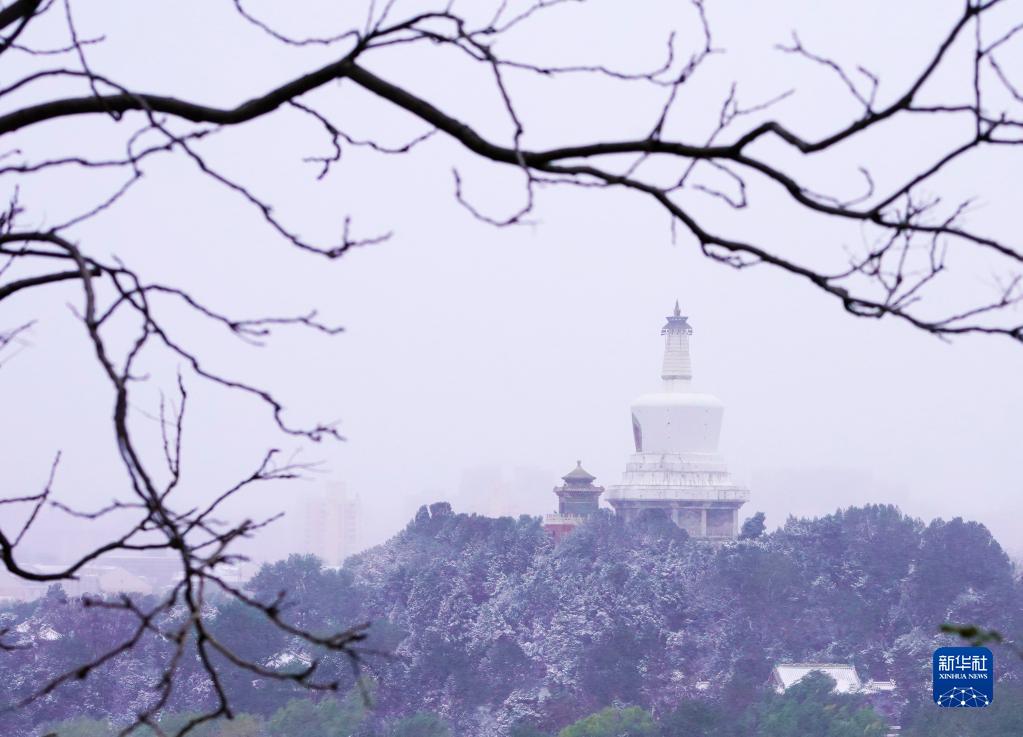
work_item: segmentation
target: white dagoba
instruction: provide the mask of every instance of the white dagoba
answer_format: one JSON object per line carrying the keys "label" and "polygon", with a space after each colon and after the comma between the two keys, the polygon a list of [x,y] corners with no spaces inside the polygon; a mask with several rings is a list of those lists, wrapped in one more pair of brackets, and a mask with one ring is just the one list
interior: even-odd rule
{"label": "white dagoba", "polygon": [[732,539],[738,534],[738,510],[750,497],[749,491],[737,483],[728,470],[725,461],[717,452],[724,408],[718,397],[694,391],[692,387],[692,364],[689,342],[693,330],[676,302],[674,312],[662,330],[665,340],[661,392],[640,395],[631,405],[636,453],[630,457],[620,484],[610,487],[605,497],[619,515],[631,520],[645,509],[661,509],[693,537],[715,540]]}

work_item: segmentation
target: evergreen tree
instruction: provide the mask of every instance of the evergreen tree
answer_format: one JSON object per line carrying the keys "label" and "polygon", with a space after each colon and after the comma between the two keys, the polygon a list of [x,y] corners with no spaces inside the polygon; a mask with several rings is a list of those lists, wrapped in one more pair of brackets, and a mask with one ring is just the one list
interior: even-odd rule
{"label": "evergreen tree", "polygon": [[793,685],[783,694],[771,697],[763,704],[753,719],[755,725],[753,733],[757,737],[794,737],[798,735],[812,735],[816,737],[883,737],[888,730],[882,718],[860,698],[852,695],[834,693],[835,681],[824,673],[812,672]]}
{"label": "evergreen tree", "polygon": [[657,728],[649,713],[637,706],[620,709],[609,707],[590,715],[563,729],[558,733],[558,737],[657,737]]}
{"label": "evergreen tree", "polygon": [[660,719],[658,723],[660,737],[742,737],[736,712],[717,702],[686,700],[675,709]]}
{"label": "evergreen tree", "polygon": [[748,540],[758,539],[763,535],[766,529],[765,521],[766,517],[763,512],[756,512],[753,516],[744,521],[740,532],[739,539]]}

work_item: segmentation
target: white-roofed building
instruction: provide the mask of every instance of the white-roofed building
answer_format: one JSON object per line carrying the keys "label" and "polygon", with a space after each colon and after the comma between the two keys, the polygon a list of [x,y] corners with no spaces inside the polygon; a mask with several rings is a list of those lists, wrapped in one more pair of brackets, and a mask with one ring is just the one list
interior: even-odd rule
{"label": "white-roofed building", "polygon": [[847,664],[821,663],[781,663],[774,666],[772,680],[776,691],[781,694],[796,684],[812,672],[821,672],[832,678],[836,682],[835,693],[856,693],[862,689],[862,684],[854,666]]}
{"label": "white-roofed building", "polygon": [[773,668],[772,683],[777,693],[783,693],[812,672],[821,672],[832,678],[836,684],[834,689],[835,693],[852,693],[869,694],[895,691],[897,685],[892,681],[878,681],[870,680],[862,682],[854,666],[850,664],[822,663],[779,663]]}

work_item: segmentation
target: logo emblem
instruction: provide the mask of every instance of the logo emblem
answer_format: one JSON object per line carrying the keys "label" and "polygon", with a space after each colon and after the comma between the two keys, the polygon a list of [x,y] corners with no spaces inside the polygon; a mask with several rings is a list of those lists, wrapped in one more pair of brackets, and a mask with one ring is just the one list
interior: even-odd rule
{"label": "logo emblem", "polygon": [[932,664],[933,686],[933,697],[936,704],[941,707],[952,708],[987,707],[993,699],[994,671],[993,655],[989,649],[982,647],[942,647],[934,652]]}

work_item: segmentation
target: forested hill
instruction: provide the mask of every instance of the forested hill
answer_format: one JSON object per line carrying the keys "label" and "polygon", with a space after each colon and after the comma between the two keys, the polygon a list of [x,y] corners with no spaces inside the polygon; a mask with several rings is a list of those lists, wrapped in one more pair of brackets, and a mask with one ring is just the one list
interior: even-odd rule
{"label": "forested hill", "polygon": [[[1006,555],[982,525],[957,519],[924,524],[887,505],[853,508],[814,520],[792,519],[774,533],[717,547],[694,541],[664,518],[651,516],[629,525],[602,513],[555,546],[534,517],[494,519],[453,513],[446,503],[423,507],[406,529],[386,543],[350,559],[341,571],[322,569],[315,559],[299,556],[264,567],[250,584],[255,595],[271,600],[284,589],[299,603],[287,612],[298,624],[324,630],[362,621],[372,621],[371,646],[394,654],[370,661],[374,708],[344,728],[365,735],[405,734],[395,727],[419,719],[421,735],[493,736],[554,734],[592,713],[652,720],[649,733],[687,709],[705,724],[680,735],[769,735],[763,713],[771,665],[779,660],[854,663],[863,678],[896,680],[905,734],[912,735],[913,713],[929,700],[930,655],[939,644],[953,641],[936,633],[941,622],[978,622],[1008,633],[1023,632],[1023,593]],[[5,612],[5,626],[49,627],[61,637],[41,638],[33,650],[12,653],[2,660],[5,682],[18,688],[82,654],[85,640],[68,636],[95,614],[57,603],[58,591],[43,600]],[[119,664],[120,678],[90,678],[67,703],[88,704],[93,718],[126,719],[158,648],[153,645]],[[225,606],[217,615],[219,630],[250,656],[269,663],[303,655],[300,648],[238,606]],[[241,708],[266,727],[260,734],[293,736],[279,725],[295,693],[240,677],[227,684]],[[63,714],[57,698],[20,715],[21,727],[83,714]],[[172,705],[178,712],[197,711],[211,695],[199,685]],[[1023,662],[1004,655],[999,662],[999,683],[1010,683]],[[879,734],[861,725],[857,735]]]}
{"label": "forested hill", "polygon": [[779,532],[718,548],[692,541],[666,519],[653,517],[629,526],[610,516],[598,517],[555,547],[534,518],[492,519],[456,514],[440,503],[422,511],[399,537],[352,560],[347,568],[366,597],[363,611],[385,619],[406,634],[396,649],[402,659],[387,670],[380,696],[391,711],[433,711],[461,725],[529,721],[550,729],[614,703],[639,704],[657,713],[672,709],[680,700],[707,696],[696,684],[705,680],[728,701],[750,700],[768,679],[774,661],[854,662],[864,677],[897,680],[904,697],[929,699],[930,655],[943,639],[935,633],[942,622],[982,622],[1006,632],[1021,631],[1021,593],[1007,556],[982,525],[957,519],[925,525],[890,506],[857,507],[815,520],[790,519]]}

